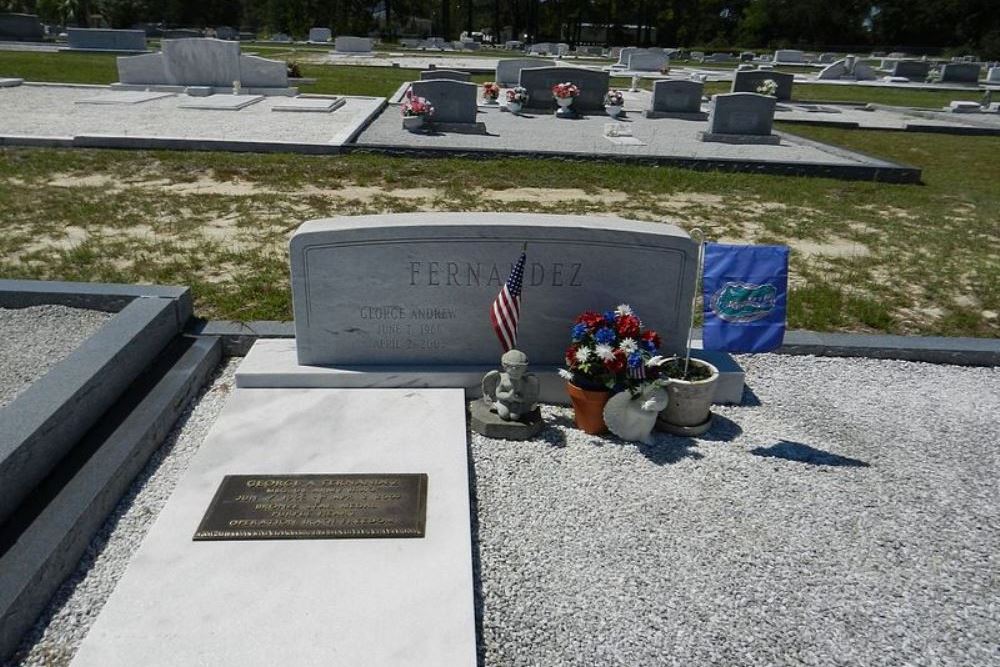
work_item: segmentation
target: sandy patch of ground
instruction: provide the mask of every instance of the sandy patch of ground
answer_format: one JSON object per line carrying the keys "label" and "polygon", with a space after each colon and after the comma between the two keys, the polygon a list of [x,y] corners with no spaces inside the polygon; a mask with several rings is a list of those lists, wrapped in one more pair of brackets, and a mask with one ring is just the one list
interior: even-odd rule
{"label": "sandy patch of ground", "polygon": [[581,189],[573,188],[511,188],[500,190],[486,190],[481,192],[481,196],[485,199],[504,203],[521,202],[528,202],[544,204],[567,202],[604,204],[617,204],[626,202],[630,199],[627,193],[608,190],[603,190],[596,193],[589,193]]}
{"label": "sandy patch of ground", "polygon": [[833,237],[835,238],[823,243],[805,240],[788,239],[788,243],[794,251],[809,257],[817,256],[832,257],[864,257],[870,255],[870,249],[866,246],[855,241]]}

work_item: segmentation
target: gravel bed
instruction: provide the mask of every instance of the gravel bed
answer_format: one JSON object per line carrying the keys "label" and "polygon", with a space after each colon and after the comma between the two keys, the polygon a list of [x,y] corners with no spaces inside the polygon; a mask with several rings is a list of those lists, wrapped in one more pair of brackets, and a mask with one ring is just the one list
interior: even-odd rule
{"label": "gravel bed", "polygon": [[0,409],[12,401],[15,397],[66,357],[113,316],[113,313],[54,305],[42,305],[18,309],[0,308],[0,405]]}
{"label": "gravel bed", "polygon": [[588,436],[572,427],[570,409],[548,408],[545,442],[513,443],[472,436],[478,508],[483,614],[481,648],[487,665],[1000,665],[1000,448],[1000,369],[964,368],[902,362],[760,355],[740,358],[760,405],[718,408],[717,427],[698,440],[662,436],[650,447]]}
{"label": "gravel bed", "polygon": [[[761,355],[741,358],[753,390],[741,406],[717,408],[716,428],[697,440],[660,435],[651,447],[591,436],[574,429],[569,408],[544,407],[549,425],[537,441],[516,443],[471,436],[482,629],[480,648],[484,665],[1000,665],[1000,513],[995,481],[1000,475],[1000,369],[964,368],[904,362]],[[66,665],[223,404],[236,366],[232,360],[176,429],[95,539],[82,562],[23,645],[21,665]]]}
{"label": "gravel bed", "polygon": [[222,408],[234,385],[234,376],[239,358],[224,363],[195,400],[190,403],[161,447],[157,450],[90,543],[77,568],[59,588],[48,606],[13,656],[3,667],[61,667],[68,665],[129,563],[132,556],[161,510]]}

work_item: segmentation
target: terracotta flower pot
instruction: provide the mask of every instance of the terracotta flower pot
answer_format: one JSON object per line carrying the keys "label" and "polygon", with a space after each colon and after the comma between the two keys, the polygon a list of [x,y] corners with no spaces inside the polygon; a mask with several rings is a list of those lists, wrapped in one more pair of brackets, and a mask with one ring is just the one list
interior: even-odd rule
{"label": "terracotta flower pot", "polygon": [[567,381],[567,391],[573,404],[575,420],[578,427],[586,433],[595,435],[605,432],[607,428],[605,423],[603,414],[604,408],[610,397],[610,392],[606,390],[590,390],[582,389]]}

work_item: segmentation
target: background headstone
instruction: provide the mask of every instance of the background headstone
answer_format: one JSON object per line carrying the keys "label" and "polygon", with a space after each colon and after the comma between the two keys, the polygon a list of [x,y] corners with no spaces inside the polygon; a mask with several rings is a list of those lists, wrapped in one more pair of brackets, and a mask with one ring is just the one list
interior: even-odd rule
{"label": "background headstone", "polygon": [[68,48],[75,50],[142,52],[146,50],[146,36],[144,31],[137,30],[89,29],[69,27],[67,31]]}
{"label": "background headstone", "polygon": [[434,113],[431,119],[431,123],[445,123],[472,124],[476,123],[478,87],[475,83],[443,79],[430,80],[416,81],[411,84],[411,90],[414,95],[426,98],[434,108]]}
{"label": "background headstone", "polygon": [[925,80],[929,74],[930,70],[930,64],[928,61],[916,60],[899,60],[894,63],[892,70],[892,76],[904,77],[908,79],[917,80]]}
{"label": "background headstone", "polygon": [[345,53],[371,53],[373,44],[372,38],[351,36],[338,36],[335,40],[335,51]]}
{"label": "background headstone", "polygon": [[806,63],[804,51],[788,49],[781,49],[775,51],[773,63],[788,63],[792,64],[801,63]]}
{"label": "background headstone", "polygon": [[627,70],[634,71],[659,72],[665,66],[669,65],[670,60],[668,56],[661,52],[646,52],[638,51],[631,54],[628,59]]}
{"label": "background headstone", "polygon": [[463,81],[467,82],[471,81],[471,74],[467,72],[443,69],[434,69],[420,72],[420,80],[443,79],[448,79],[458,81]]}
{"label": "background headstone", "polygon": [[0,40],[27,41],[42,41],[44,34],[44,30],[37,14],[0,13]]}
{"label": "background headstone", "polygon": [[319,365],[496,365],[500,349],[490,324],[488,310],[526,241],[527,249],[518,345],[535,365],[563,365],[572,320],[583,310],[603,311],[625,301],[634,307],[646,325],[661,333],[666,351],[678,352],[685,346],[695,279],[698,246],[681,230],[671,225],[591,216],[565,216],[526,214],[495,214],[488,217],[451,213],[343,217],[306,223],[291,237],[290,256],[299,363]]}
{"label": "background headstone", "polygon": [[528,107],[538,109],[554,108],[557,106],[552,94],[552,87],[558,83],[569,82],[576,84],[580,89],[580,95],[575,99],[572,108],[578,111],[604,110],[604,98],[607,93],[609,84],[609,76],[608,72],[569,67],[542,67],[521,69],[519,85],[527,89],[529,97]]}
{"label": "background headstone", "polygon": [[120,83],[134,85],[206,86],[231,89],[233,81],[240,81],[243,88],[284,88],[288,87],[287,66],[283,61],[241,55],[239,43],[230,41],[206,38],[193,39],[166,40],[162,41],[162,52],[117,58]]}
{"label": "background headstone", "polygon": [[704,83],[700,81],[684,80],[661,80],[654,83],[651,107],[647,116],[654,117],[658,114],[700,114],[702,99],[704,91]]}
{"label": "background headstone", "polygon": [[330,28],[320,27],[315,27],[310,29],[308,36],[308,41],[316,43],[328,43],[332,38],[332,32]]}
{"label": "background headstone", "polygon": [[758,87],[766,80],[773,80],[777,85],[776,96],[778,100],[791,100],[794,78],[793,74],[771,71],[749,70],[747,71],[737,71],[734,76],[730,92],[756,92]]}
{"label": "background headstone", "polygon": [[521,70],[525,68],[532,68],[549,66],[551,62],[542,59],[522,58],[516,58],[512,59],[504,59],[498,61],[495,74],[495,80],[499,85],[506,86],[516,86],[519,82]]}
{"label": "background headstone", "polygon": [[177,28],[177,29],[165,30],[162,35],[162,39],[173,39],[177,40],[182,39],[190,39],[203,38],[204,34],[200,30],[194,29]]}
{"label": "background headstone", "polygon": [[751,93],[731,93],[714,96],[708,118],[708,131],[702,134],[703,141],[727,141],[735,143],[778,143],[778,137],[772,133],[776,101],[774,97]]}
{"label": "background headstone", "polygon": [[215,28],[216,38],[224,40],[238,40],[239,36],[239,31],[231,26],[220,26]]}
{"label": "background headstone", "polygon": [[1000,84],[1000,66],[990,68],[988,73],[987,80],[989,83],[993,83]]}
{"label": "background headstone", "polygon": [[978,63],[973,63],[960,62],[956,63],[949,63],[942,66],[941,77],[941,82],[978,83],[979,76],[981,68]]}

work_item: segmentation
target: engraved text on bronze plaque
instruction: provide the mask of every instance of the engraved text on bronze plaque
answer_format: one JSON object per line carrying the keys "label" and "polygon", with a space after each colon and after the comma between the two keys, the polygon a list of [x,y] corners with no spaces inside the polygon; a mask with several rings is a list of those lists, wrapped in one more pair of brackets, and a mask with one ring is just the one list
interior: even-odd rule
{"label": "engraved text on bronze plaque", "polygon": [[226,475],[194,536],[195,540],[383,538],[423,537],[425,529],[427,474],[300,474],[296,475]]}

